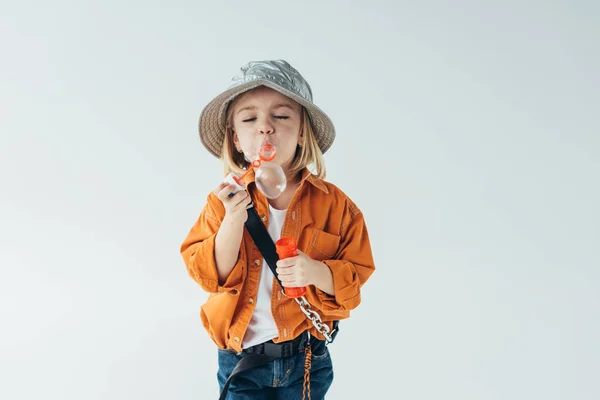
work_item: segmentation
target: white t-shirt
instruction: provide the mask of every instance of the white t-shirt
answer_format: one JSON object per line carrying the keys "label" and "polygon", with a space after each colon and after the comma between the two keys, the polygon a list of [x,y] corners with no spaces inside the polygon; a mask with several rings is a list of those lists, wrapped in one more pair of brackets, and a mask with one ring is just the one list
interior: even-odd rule
{"label": "white t-shirt", "polygon": [[[244,336],[242,346],[244,349],[270,340],[279,336],[278,330],[273,317],[271,307],[271,299],[274,276],[265,260],[263,260],[263,264],[259,281],[258,293],[255,300],[255,307],[254,312]],[[278,210],[269,206],[269,216],[268,231],[274,242],[280,239],[283,226],[287,210]]]}

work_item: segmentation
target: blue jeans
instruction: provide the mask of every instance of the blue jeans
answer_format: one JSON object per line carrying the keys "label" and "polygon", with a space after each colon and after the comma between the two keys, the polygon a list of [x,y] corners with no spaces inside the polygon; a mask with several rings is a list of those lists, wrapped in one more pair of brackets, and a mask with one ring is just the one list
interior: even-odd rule
{"label": "blue jeans", "polygon": [[[299,353],[290,357],[275,360],[265,365],[241,373],[232,378],[227,395],[226,400],[258,399],[271,400],[301,400],[303,392],[305,353]],[[324,341],[313,341],[312,346],[312,354],[310,376],[311,400],[322,400],[333,382],[333,369],[329,351]],[[218,349],[218,355],[219,369],[217,374],[220,390],[238,362],[244,355],[238,355],[234,352]]]}

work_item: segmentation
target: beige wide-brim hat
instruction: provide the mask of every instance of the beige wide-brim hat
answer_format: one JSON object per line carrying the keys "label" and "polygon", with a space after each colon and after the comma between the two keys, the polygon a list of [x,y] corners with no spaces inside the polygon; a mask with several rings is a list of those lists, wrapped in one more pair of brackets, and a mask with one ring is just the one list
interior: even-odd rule
{"label": "beige wide-brim hat", "polygon": [[288,62],[281,60],[271,61],[252,61],[241,67],[241,72],[233,78],[228,89],[216,97],[202,110],[199,122],[199,132],[201,141],[208,151],[217,157],[221,156],[225,132],[227,106],[236,96],[260,86],[265,86],[277,91],[306,107],[318,145],[324,154],[331,146],[335,138],[335,129],[330,117],[312,102],[312,91],[307,81]]}

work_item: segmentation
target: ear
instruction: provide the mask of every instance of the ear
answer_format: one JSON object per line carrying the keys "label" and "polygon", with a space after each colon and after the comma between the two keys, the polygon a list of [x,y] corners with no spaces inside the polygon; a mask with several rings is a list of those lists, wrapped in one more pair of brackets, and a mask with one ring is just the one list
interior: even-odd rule
{"label": "ear", "polygon": [[233,142],[235,146],[237,151],[241,153],[242,151],[241,146],[239,142],[239,139],[236,133],[232,129]]}

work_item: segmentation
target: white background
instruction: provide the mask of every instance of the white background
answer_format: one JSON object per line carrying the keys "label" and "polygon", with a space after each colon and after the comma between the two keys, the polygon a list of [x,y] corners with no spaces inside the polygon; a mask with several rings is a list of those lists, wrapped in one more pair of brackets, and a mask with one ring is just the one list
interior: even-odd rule
{"label": "white background", "polygon": [[243,63],[252,60],[284,58],[311,82],[316,103],[332,117],[339,136],[326,158],[329,180],[342,188],[363,210],[371,235],[377,270],[363,289],[363,301],[331,347],[336,377],[328,399],[600,399],[600,217],[600,94],[600,4],[596,1],[388,1],[350,2],[222,1],[1,2],[0,12],[0,399],[35,399],[217,399],[216,348],[200,324],[199,308],[207,296],[188,276],[178,249],[221,176],[220,164],[200,144],[196,129],[200,109],[224,88]]}

